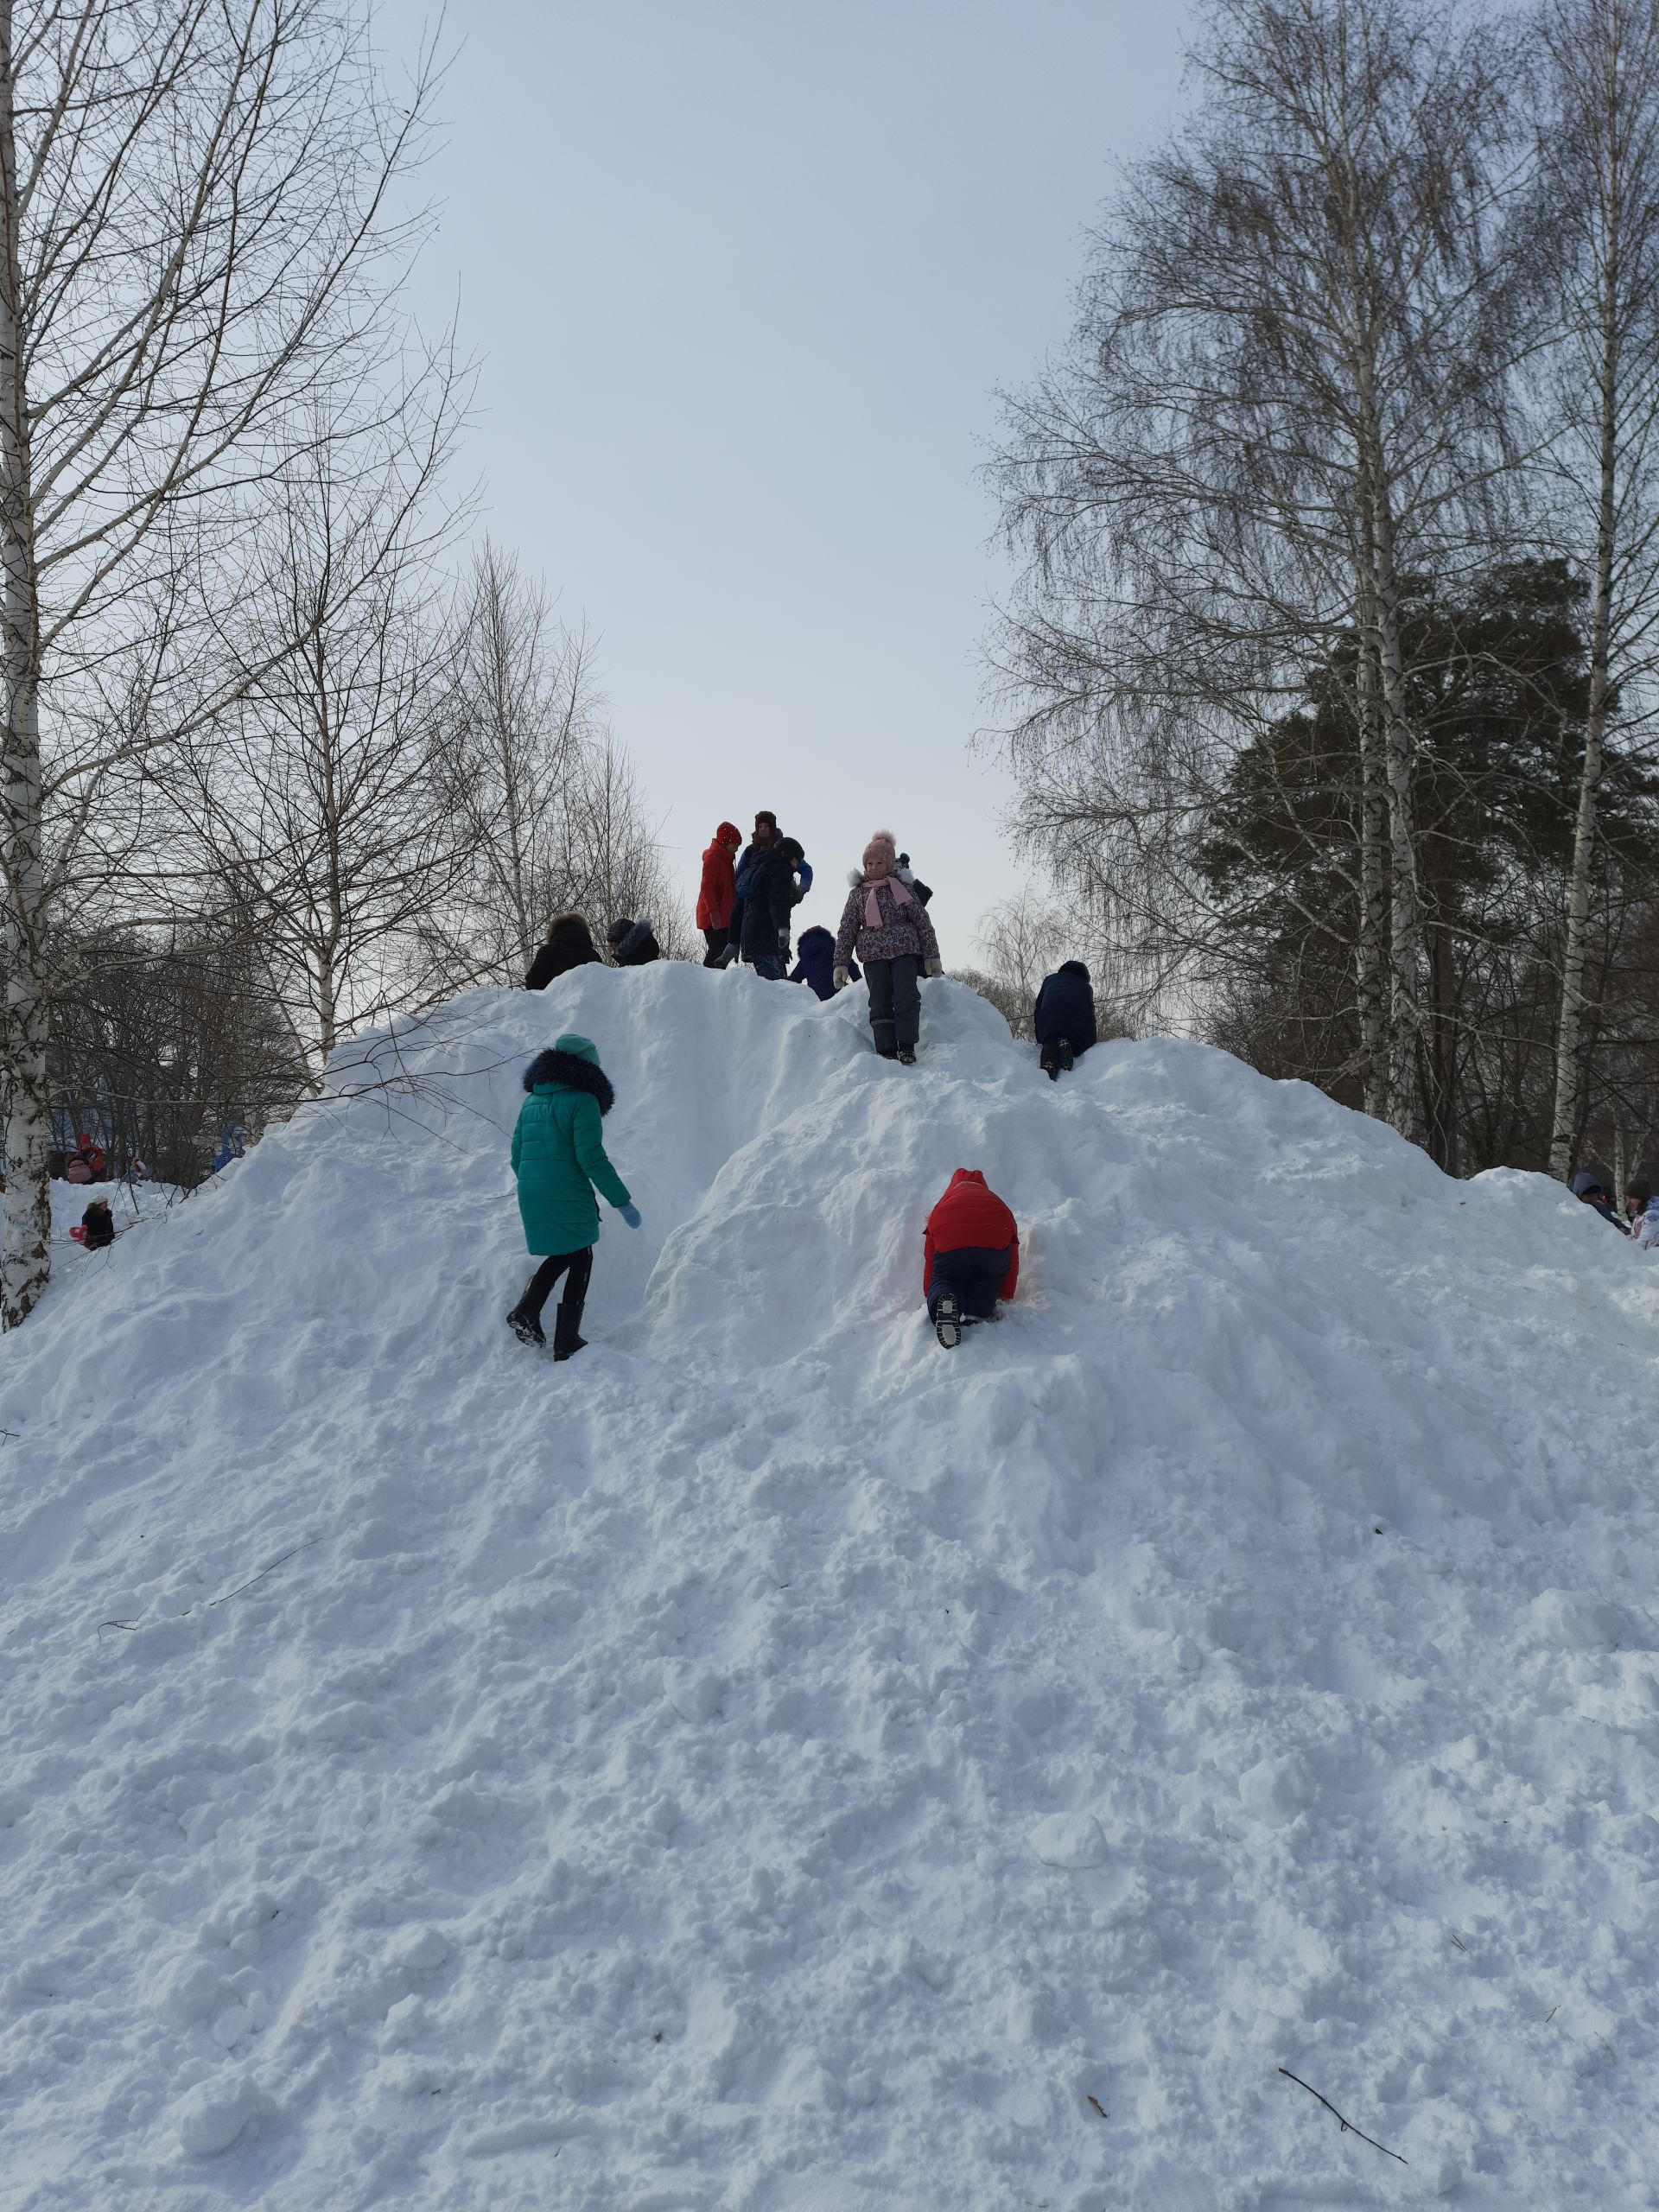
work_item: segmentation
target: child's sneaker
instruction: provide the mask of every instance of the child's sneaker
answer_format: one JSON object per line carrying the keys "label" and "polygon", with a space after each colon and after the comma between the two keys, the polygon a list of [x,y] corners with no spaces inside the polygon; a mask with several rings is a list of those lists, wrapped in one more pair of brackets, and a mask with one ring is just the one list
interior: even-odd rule
{"label": "child's sneaker", "polygon": [[520,1342],[532,1347],[544,1347],[546,1339],[539,1320],[515,1307],[505,1317],[508,1324]]}
{"label": "child's sneaker", "polygon": [[934,1320],[937,1337],[942,1347],[948,1350],[957,1348],[962,1342],[963,1329],[959,1303],[954,1293],[946,1290],[936,1301]]}

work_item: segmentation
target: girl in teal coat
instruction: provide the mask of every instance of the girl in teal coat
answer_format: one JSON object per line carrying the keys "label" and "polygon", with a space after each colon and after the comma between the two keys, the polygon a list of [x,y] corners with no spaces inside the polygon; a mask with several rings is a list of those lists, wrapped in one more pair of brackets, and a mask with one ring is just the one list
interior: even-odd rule
{"label": "girl in teal coat", "polygon": [[545,1255],[506,1319],[523,1343],[545,1344],[540,1317],[545,1300],[562,1274],[567,1280],[555,1324],[555,1360],[568,1359],[586,1343],[578,1332],[600,1227],[595,1188],[635,1228],[641,1217],[603,1148],[601,1118],[613,1104],[613,1089],[598,1065],[596,1048],[587,1038],[567,1033],[534,1059],[524,1074],[524,1100],[513,1133],[511,1155],[528,1249],[534,1255]]}

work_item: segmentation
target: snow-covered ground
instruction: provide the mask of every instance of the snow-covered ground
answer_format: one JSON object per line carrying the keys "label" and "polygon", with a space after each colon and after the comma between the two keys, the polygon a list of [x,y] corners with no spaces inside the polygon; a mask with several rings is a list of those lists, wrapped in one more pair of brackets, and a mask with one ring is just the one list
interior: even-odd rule
{"label": "snow-covered ground", "polygon": [[[346,2212],[368,2205],[607,2212],[1266,2212],[1444,2202],[1491,2212],[1659,2205],[1659,1266],[1537,1177],[1449,1182],[1387,1130],[1197,1046],[1108,1045],[1052,1087],[985,1004],[949,982],[926,986],[923,1065],[908,1072],[873,1058],[858,990],[830,1006],[744,974],[582,969],[541,996],[480,991],[336,1072],[336,1090],[204,1190],[91,1259],[67,1251],[41,1313],[0,1349],[0,2205],[134,2212]],[[526,1270],[505,1157],[523,1063],[566,1027],[594,1037],[619,1096],[606,1135],[645,1225],[606,1217],[582,1356],[563,1368],[517,1345],[501,1319]],[[918,1303],[922,1220],[957,1166],[980,1166],[1023,1223],[1021,1296],[1005,1320],[942,1354]],[[1278,2069],[1286,2067],[1406,2164],[1359,2140]]]}

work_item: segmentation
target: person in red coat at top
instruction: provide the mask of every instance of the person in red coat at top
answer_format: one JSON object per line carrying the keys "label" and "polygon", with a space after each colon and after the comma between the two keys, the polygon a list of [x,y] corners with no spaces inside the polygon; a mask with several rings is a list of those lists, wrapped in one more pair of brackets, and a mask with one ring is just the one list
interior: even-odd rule
{"label": "person in red coat at top", "polygon": [[959,1345],[965,1324],[995,1319],[997,1300],[1012,1299],[1018,1285],[1019,1230],[1010,1209],[989,1189],[979,1170],[958,1169],[928,1217],[925,1236],[924,1292],[940,1344],[948,1350]]}
{"label": "person in red coat at top", "polygon": [[696,918],[706,941],[705,967],[724,967],[729,957],[728,936],[735,903],[734,873],[735,857],[743,842],[741,831],[728,821],[721,823],[711,842],[703,853],[701,884]]}

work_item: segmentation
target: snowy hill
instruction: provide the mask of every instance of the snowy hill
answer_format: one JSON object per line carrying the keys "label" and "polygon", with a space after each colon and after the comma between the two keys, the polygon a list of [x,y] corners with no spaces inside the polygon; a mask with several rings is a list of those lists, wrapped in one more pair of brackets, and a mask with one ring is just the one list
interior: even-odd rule
{"label": "snowy hill", "polygon": [[[13,2208],[593,2208],[593,2212],[1117,2212],[1449,2203],[1491,2210],[1659,2205],[1659,1271],[1541,1178],[1450,1182],[1384,1128],[1196,1046],[1108,1045],[1055,1087],[964,988],[927,985],[922,1066],[875,1061],[857,991],[829,1006],[749,976],[663,967],[573,974],[543,997],[480,991],[341,1061],[321,1102],[197,1195],[93,1256],[68,1250],[39,1316],[1,1348],[0,2206]],[[514,1344],[501,1318],[527,1271],[505,1157],[524,1062],[563,1027],[592,1035],[618,1091],[607,1141],[645,1217],[636,1235],[607,1212],[582,1357],[562,1369]],[[947,1357],[918,1303],[922,1220],[958,1165],[980,1166],[1019,1214],[1027,1246],[1019,1303]],[[1345,2134],[1284,2066],[1408,2164]]]}

